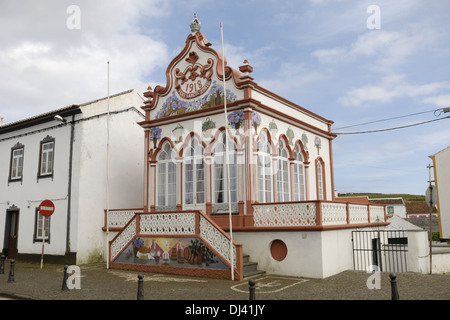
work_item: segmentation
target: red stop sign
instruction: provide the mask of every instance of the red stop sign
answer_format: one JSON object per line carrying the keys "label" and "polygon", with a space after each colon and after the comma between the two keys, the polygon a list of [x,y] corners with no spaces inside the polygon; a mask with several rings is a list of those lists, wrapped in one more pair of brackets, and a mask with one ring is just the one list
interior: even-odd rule
{"label": "red stop sign", "polygon": [[41,215],[47,217],[52,215],[55,209],[55,207],[52,201],[48,200],[43,200],[39,206],[39,211]]}

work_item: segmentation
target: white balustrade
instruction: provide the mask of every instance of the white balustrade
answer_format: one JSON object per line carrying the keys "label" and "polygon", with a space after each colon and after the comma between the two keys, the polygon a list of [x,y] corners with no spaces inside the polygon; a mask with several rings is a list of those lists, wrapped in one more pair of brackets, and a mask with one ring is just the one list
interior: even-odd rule
{"label": "white balustrade", "polygon": [[322,225],[338,225],[347,224],[347,207],[345,203],[329,202],[321,202],[322,221]]}
{"label": "white balustrade", "polygon": [[110,209],[107,221],[108,219],[108,224],[109,228],[123,228],[134,216],[137,213],[143,212],[143,210],[125,209],[127,210],[111,210]]}
{"label": "white balustrade", "polygon": [[370,220],[372,223],[377,222],[384,222],[385,211],[385,207],[383,206],[379,206],[371,205],[370,208]]}
{"label": "white balustrade", "polygon": [[140,214],[140,234],[155,234],[164,235],[162,234],[171,235],[177,234],[194,235],[195,233],[195,220],[196,212],[184,212],[180,213],[158,213]]}
{"label": "white balustrade", "polygon": [[[200,236],[224,258],[231,264],[230,247],[231,247],[230,243],[230,239],[221,232],[211,222],[201,215],[200,216]],[[234,256],[233,263],[234,267],[236,267],[236,247],[233,243],[232,247],[233,249],[233,258]]]}
{"label": "white balustrade", "polygon": [[[318,225],[327,226],[353,224],[363,224],[369,222],[369,207],[370,209],[370,222],[372,223],[377,221],[384,222],[384,206],[377,206],[362,204],[349,204],[340,202],[322,201],[315,201],[313,202],[268,203],[253,205],[253,218],[255,227],[278,227],[301,226],[313,226]],[[320,209],[321,215],[321,221],[316,221],[317,209]]]}
{"label": "white balustrade", "polygon": [[349,204],[349,218],[350,224],[368,223],[368,209],[367,205],[357,204]]}
{"label": "white balustrade", "polygon": [[119,253],[133,238],[136,234],[136,219],[134,216],[131,221],[112,241],[110,245],[111,251],[111,255],[112,261]]}
{"label": "white balustrade", "polygon": [[288,203],[262,204],[254,205],[253,208],[254,226],[259,227],[291,226],[312,226],[316,225],[316,204],[313,202],[309,202],[305,203]]}

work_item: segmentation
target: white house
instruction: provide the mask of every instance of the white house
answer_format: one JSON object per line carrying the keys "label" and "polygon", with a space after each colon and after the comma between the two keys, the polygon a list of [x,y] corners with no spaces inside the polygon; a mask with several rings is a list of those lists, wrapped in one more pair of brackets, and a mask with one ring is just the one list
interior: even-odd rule
{"label": "white house", "polygon": [[435,154],[430,156],[433,161],[434,171],[434,175],[435,185],[438,192],[438,200],[437,205],[440,236],[441,239],[450,239],[450,196],[449,198],[450,190],[450,146],[446,148]]}
{"label": "white house", "polygon": [[334,185],[332,143],[336,135],[331,131],[332,121],[292,102],[259,85],[251,76],[253,69],[246,59],[237,71],[226,64],[226,59],[212,45],[200,31],[200,23],[196,17],[191,23],[191,30],[181,51],[168,65],[166,71],[167,84],[150,88],[143,94],[147,99],[144,104],[145,120],[139,123],[145,131],[144,207],[134,215],[132,210],[114,211],[109,221],[123,221],[115,226],[119,232],[110,245],[111,267],[152,271],[242,279],[247,265],[244,261],[247,253],[265,271],[278,274],[323,278],[353,267],[351,231],[359,228],[387,225],[384,206],[334,201]]}
{"label": "white house", "polygon": [[402,218],[406,218],[407,215],[405,202],[404,202],[403,198],[399,197],[400,198],[383,198],[369,199],[369,203],[374,204],[379,204],[386,205],[386,213],[388,218],[389,218],[395,215]]}
{"label": "white house", "polygon": [[[137,123],[143,120],[143,114],[140,108],[144,100],[133,89],[113,96],[78,105],[73,105],[15,122],[0,126],[0,232],[2,232],[3,252],[8,258],[33,259],[40,257],[42,251],[43,229],[43,217],[38,212],[38,207],[41,202],[48,199],[54,203],[55,211],[47,220],[45,238],[44,261],[64,261],[71,264],[103,260],[106,242],[104,233],[101,229],[104,225],[104,210],[106,206],[107,123],[109,106],[110,123],[109,162],[110,205],[117,207],[128,207],[142,202],[143,177],[143,152],[144,140],[141,127]],[[54,116],[60,116],[65,122],[56,121]]]}

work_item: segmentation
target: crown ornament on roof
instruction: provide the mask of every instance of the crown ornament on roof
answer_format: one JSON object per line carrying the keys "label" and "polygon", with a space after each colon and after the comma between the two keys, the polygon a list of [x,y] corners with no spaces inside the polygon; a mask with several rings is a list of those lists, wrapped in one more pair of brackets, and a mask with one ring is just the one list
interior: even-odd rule
{"label": "crown ornament on roof", "polygon": [[201,22],[199,21],[197,17],[197,13],[194,14],[194,19],[192,21],[190,25],[191,31],[192,33],[196,33],[196,32],[200,31],[201,26]]}

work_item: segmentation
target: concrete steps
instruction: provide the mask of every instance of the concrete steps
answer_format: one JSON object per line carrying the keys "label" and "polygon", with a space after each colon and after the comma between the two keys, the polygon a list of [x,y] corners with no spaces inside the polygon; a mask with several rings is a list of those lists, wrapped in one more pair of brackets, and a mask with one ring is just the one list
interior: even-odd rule
{"label": "concrete steps", "polygon": [[259,263],[250,261],[250,257],[249,255],[244,253],[243,256],[243,267],[244,279],[246,279],[260,275],[265,273],[266,272],[262,270],[258,270],[257,266],[258,264]]}

